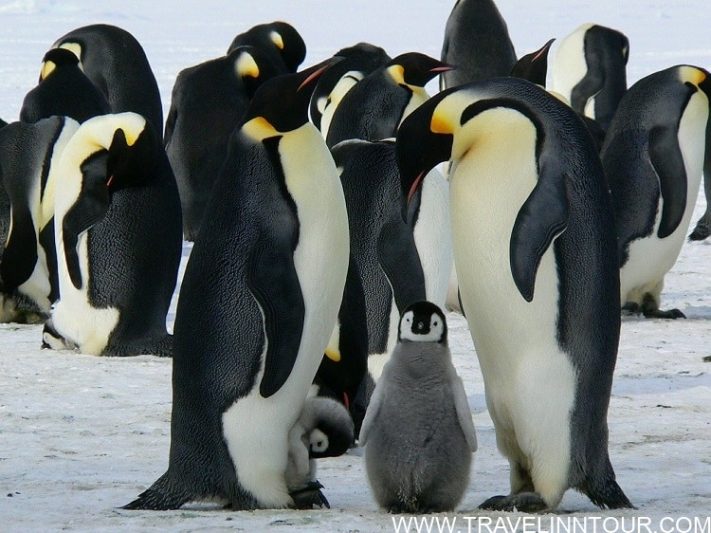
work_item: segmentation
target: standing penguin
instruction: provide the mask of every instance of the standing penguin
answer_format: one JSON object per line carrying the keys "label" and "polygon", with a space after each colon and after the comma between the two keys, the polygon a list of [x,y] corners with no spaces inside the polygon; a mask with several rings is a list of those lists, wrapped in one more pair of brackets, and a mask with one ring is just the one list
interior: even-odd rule
{"label": "standing penguin", "polygon": [[618,238],[621,302],[629,310],[643,313],[646,317],[667,318],[685,317],[677,308],[662,312],[659,307],[664,276],[674,265],[684,241],[695,205],[702,173],[711,87],[708,71],[696,67],[680,65],[653,74],[636,82],[623,98],[606,137],[601,156],[613,201]]}
{"label": "standing penguin", "polygon": [[[375,142],[351,139],[338,144],[332,151],[337,167],[341,170],[341,178],[349,219],[351,250],[364,289],[368,342],[368,368],[372,377],[377,380],[387,359],[397,340],[397,324],[400,315],[408,305],[426,298],[425,279],[415,241],[412,226],[401,219],[403,206],[394,143],[390,141]],[[353,311],[357,310],[357,301],[347,297],[342,305]]]}
{"label": "standing penguin", "polygon": [[43,118],[47,118],[54,115],[69,117],[79,122],[83,122],[92,117],[111,112],[108,103],[102,94],[78,67],[79,59],[70,50],[58,49],[52,49],[44,55],[39,84],[25,96],[20,113],[20,121],[33,123]]}
{"label": "standing penguin", "polygon": [[238,124],[258,86],[264,81],[280,73],[271,63],[263,52],[253,47],[238,47],[224,57],[211,60],[183,70],[179,73],[172,91],[171,107],[166,121],[165,136],[166,151],[175,175],[180,195],[183,218],[183,232],[186,240],[193,241],[197,236],[204,211],[217,176],[226,156],[229,137],[232,131]]}
{"label": "standing penguin", "polygon": [[7,195],[12,220],[3,236],[4,247],[0,261],[0,322],[15,321],[39,321],[40,316],[49,313],[51,305],[58,296],[57,264],[53,222],[55,189],[59,176],[58,163],[64,148],[79,126],[74,120],[64,117],[55,116],[32,123],[16,122],[8,125],[0,130],[0,180]]}
{"label": "standing penguin", "polygon": [[398,56],[382,67],[370,74],[346,93],[333,115],[326,139],[327,145],[331,148],[343,140],[354,139],[362,139],[376,141],[394,136],[402,120],[429,97],[424,88],[427,83],[440,73],[451,70],[451,66],[423,54],[411,52]]}
{"label": "standing penguin", "polygon": [[567,488],[577,488],[599,506],[612,508],[632,506],[618,485],[608,456],[606,419],[620,330],[619,283],[613,214],[599,158],[584,127],[574,111],[536,85],[516,78],[501,78],[466,85],[439,93],[402,123],[397,142],[404,195],[413,196],[420,177],[435,164],[451,158],[450,192],[454,255],[462,301],[482,371],[488,408],[494,423],[499,450],[510,460],[511,495],[493,497],[481,506],[488,509],[530,511],[556,508]]}
{"label": "standing penguin", "polygon": [[294,506],[285,478],[288,456],[288,434],[301,414],[308,391],[334,326],[345,282],[349,253],[347,214],[335,164],[317,129],[308,121],[307,110],[314,82],[324,67],[317,66],[297,74],[276,77],[264,83],[255,94],[239,128],[232,135],[226,161],[208,207],[210,213],[193,248],[182,285],[176,314],[170,461],[168,471],[126,508],[133,509],[174,509],[191,500],[216,499],[229,504],[233,510]]}
{"label": "standing penguin", "polygon": [[347,92],[357,83],[373,71],[389,62],[391,59],[383,49],[368,43],[361,42],[351,47],[340,49],[334,56],[345,58],[330,68],[320,79],[315,88],[310,105],[310,116],[313,123],[321,132],[325,139],[334,113]]}
{"label": "standing penguin", "polygon": [[376,500],[381,507],[392,513],[422,513],[452,511],[459,502],[468,484],[473,452],[477,450],[477,439],[464,387],[453,365],[447,342],[447,329],[444,313],[435,305],[427,301],[415,303],[407,307],[399,323],[397,345],[374,391],[359,437],[360,446],[365,446],[366,472]]}
{"label": "standing penguin", "polygon": [[626,66],[629,55],[629,42],[626,36],[616,30],[589,23],[581,26],[561,41],[552,65],[552,84],[551,89],[563,95],[575,111],[596,120],[604,131],[608,129],[619,103],[627,88],[626,75]]}
{"label": "standing penguin", "polygon": [[144,51],[139,42],[127,31],[115,26],[104,24],[95,24],[74,29],[57,40],[51,47],[67,49],[79,58],[79,65],[85,74],[104,95],[112,113],[120,113],[130,111],[140,114],[150,122],[161,139],[163,128],[163,114],[160,94],[156,80]]}
{"label": "standing penguin", "polygon": [[275,21],[270,23],[257,25],[238,35],[234,38],[227,51],[227,55],[240,46],[253,46],[259,49],[268,56],[274,67],[282,73],[294,73],[303,61],[306,55],[306,47],[302,37],[295,28],[286,22]]}
{"label": "standing penguin", "polygon": [[134,113],[98,116],[82,124],[67,143],[57,164],[59,176],[55,185],[54,224],[59,276],[59,299],[53,306],[50,320],[46,323],[43,338],[45,346],[57,349],[76,347],[83,353],[120,356],[140,354],[170,355],[172,341],[166,330],[166,317],[176,282],[181,253],[180,208],[176,184],[168,161],[157,134],[146,119]]}
{"label": "standing penguin", "polygon": [[442,74],[440,81],[440,90],[471,82],[496,77],[509,75],[517,60],[514,48],[509,35],[506,23],[497,8],[493,0],[457,0],[447,20],[441,58],[444,63],[455,65],[456,69]]}

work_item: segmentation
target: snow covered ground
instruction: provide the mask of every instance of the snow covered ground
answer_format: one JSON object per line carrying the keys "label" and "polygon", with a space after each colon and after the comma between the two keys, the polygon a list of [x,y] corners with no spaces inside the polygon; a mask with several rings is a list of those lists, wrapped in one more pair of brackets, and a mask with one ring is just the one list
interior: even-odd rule
{"label": "snow covered ground", "polygon": [[[0,325],[0,531],[232,530],[253,531],[394,531],[390,516],[378,511],[371,497],[359,452],[320,463],[319,475],[332,510],[231,512],[190,508],[172,512],[130,512],[117,509],[153,482],[167,468],[171,395],[170,382],[171,361],[147,356],[118,360],[40,350],[39,326]],[[649,516],[652,530],[688,529],[681,517],[708,517],[711,512],[711,364],[701,362],[711,351],[711,243],[688,243],[667,280],[662,305],[681,308],[689,319],[668,322],[625,317],[609,415],[611,456],[619,482],[639,510],[621,512],[599,511],[585,497],[569,491],[561,504],[558,516]],[[56,38],[75,27],[94,22],[109,22],[130,30],[143,45],[155,71],[167,113],[172,84],[180,69],[223,53],[234,35],[257,23],[280,19],[290,21],[302,34],[308,46],[307,63],[312,63],[362,39],[384,46],[392,55],[412,49],[439,56],[444,24],[454,1],[432,0],[327,2],[323,0],[206,1],[178,4],[170,1],[0,0],[0,118],[16,120],[24,94],[36,83],[41,56]],[[498,0],[519,55],[537,48],[550,37],[562,38],[581,23],[592,21],[620,29],[631,38],[630,83],[658,69],[684,62],[711,68],[711,45],[708,28],[711,12],[709,0]],[[493,427],[485,406],[481,375],[464,320],[450,314],[451,342],[455,363],[465,382],[481,446],[475,460],[470,487],[458,512],[460,531],[468,531],[466,517],[500,516],[480,513],[475,507],[487,497],[508,491],[508,465],[495,449]],[[706,205],[700,197],[694,221]]]}

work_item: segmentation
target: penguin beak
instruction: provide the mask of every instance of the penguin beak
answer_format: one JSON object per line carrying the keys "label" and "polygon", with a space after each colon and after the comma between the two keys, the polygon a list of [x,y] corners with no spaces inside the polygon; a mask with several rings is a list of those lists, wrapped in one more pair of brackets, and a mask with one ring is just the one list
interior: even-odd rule
{"label": "penguin beak", "polygon": [[298,92],[314,83],[328,69],[335,64],[343,60],[343,58],[339,56],[334,56],[301,72],[301,74],[306,75],[306,77],[300,84],[297,89]]}
{"label": "penguin beak", "polygon": [[555,39],[551,39],[536,51],[520,58],[512,69],[511,76],[519,78],[525,79],[541,86],[545,87],[547,73],[548,55],[550,48]]}
{"label": "penguin beak", "polygon": [[430,73],[438,74],[456,69],[457,67],[453,65],[443,63],[438,66],[436,66],[430,69]]}

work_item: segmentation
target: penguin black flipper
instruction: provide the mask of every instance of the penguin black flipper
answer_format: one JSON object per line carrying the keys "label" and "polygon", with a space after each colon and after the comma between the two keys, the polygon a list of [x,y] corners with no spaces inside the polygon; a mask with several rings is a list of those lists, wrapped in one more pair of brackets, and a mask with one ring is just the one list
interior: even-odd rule
{"label": "penguin black flipper", "polygon": [[[392,288],[396,304],[400,313],[412,303],[426,299],[424,276],[420,260],[415,244],[412,228],[400,219],[396,218],[383,225],[378,240],[377,246],[379,262]],[[405,271],[409,275],[402,275]]]}
{"label": "penguin black flipper", "polygon": [[658,238],[665,238],[672,234],[678,226],[682,219],[686,208],[687,184],[687,179],[684,162],[678,140],[677,129],[659,126],[652,128],[649,134],[649,153],[651,162],[659,178],[660,190],[663,201],[661,219],[657,234]]}
{"label": "penguin black flipper", "polygon": [[31,212],[26,204],[16,204],[11,206],[12,228],[8,235],[7,242],[0,263],[0,278],[4,291],[11,291],[17,288],[31,276],[38,258],[36,246],[36,237]]}
{"label": "penguin black flipper", "polygon": [[108,188],[106,184],[106,174],[108,153],[104,152],[91,157],[82,165],[81,170],[85,177],[82,186],[83,190],[76,203],[69,209],[62,222],[62,232],[67,266],[72,283],[78,289],[82,287],[82,279],[77,248],[79,236],[104,218],[109,208],[110,201]]}
{"label": "penguin black flipper", "polygon": [[566,198],[565,181],[556,162],[548,158],[541,157],[538,183],[520,209],[513,228],[510,243],[510,265],[515,284],[523,297],[529,302],[533,300],[536,275],[541,258],[554,239],[565,230],[568,220],[568,205],[562,199]]}

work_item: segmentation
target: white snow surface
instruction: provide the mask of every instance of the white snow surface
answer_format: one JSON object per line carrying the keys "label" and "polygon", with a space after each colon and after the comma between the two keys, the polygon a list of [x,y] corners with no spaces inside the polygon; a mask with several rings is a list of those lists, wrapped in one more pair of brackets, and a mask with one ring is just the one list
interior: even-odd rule
{"label": "white snow surface", "polygon": [[[122,359],[40,350],[40,326],[0,325],[0,531],[193,531],[197,530],[284,531],[393,531],[391,516],[379,511],[371,496],[360,451],[320,462],[318,475],[333,509],[313,511],[270,510],[237,512],[191,507],[169,512],[141,512],[119,510],[167,469],[170,432],[171,392],[171,360],[147,356]],[[678,261],[666,278],[662,307],[679,307],[689,319],[666,321],[624,317],[617,367],[609,410],[610,453],[618,481],[638,510],[600,511],[582,495],[569,490],[556,513],[560,516],[651,516],[653,527],[662,517],[709,516],[711,503],[711,364],[701,360],[711,353],[711,244],[685,243]],[[454,1],[432,0],[327,2],[323,0],[267,0],[260,2],[190,2],[118,0],[16,0],[0,2],[0,118],[16,121],[24,94],[35,85],[43,54],[56,38],[76,27],[102,21],[128,29],[142,43],[156,75],[167,113],[173,81],[181,69],[224,53],[234,35],[258,23],[280,19],[293,23],[307,42],[307,65],[362,40],[383,46],[392,56],[413,49],[439,57],[445,23]],[[688,63],[711,68],[710,5],[707,0],[498,0],[519,56],[535,49],[551,37],[562,38],[583,22],[594,22],[619,29],[630,37],[629,82],[673,64]],[[482,377],[464,319],[450,313],[450,342],[456,366],[464,381],[480,441],[470,485],[456,516],[504,516],[475,509],[487,497],[508,492],[508,464],[495,448],[493,427],[485,405]],[[692,224],[706,206],[701,194]],[[184,246],[184,262],[191,247]]]}

